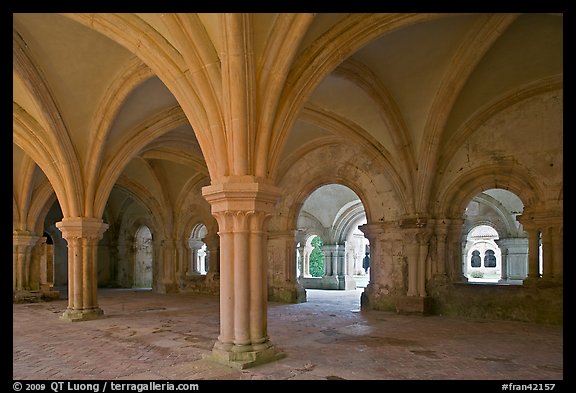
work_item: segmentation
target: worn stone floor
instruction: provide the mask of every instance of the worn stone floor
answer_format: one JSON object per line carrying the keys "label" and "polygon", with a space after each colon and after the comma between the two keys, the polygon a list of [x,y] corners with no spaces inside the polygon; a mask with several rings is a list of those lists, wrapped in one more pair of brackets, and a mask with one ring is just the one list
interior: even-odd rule
{"label": "worn stone floor", "polygon": [[307,290],[308,303],[298,304],[269,303],[268,330],[271,341],[287,355],[278,361],[243,370],[234,369],[205,359],[210,353],[219,331],[218,297],[194,294],[156,294],[149,291],[99,289],[99,303],[105,314],[102,319],[72,323],[58,319],[68,305],[66,300],[27,304],[13,304],[13,380],[24,380],[317,380],[563,380],[563,327],[508,321],[494,321],[452,318],[440,316],[410,316],[387,312],[358,310],[361,290],[349,291]]}

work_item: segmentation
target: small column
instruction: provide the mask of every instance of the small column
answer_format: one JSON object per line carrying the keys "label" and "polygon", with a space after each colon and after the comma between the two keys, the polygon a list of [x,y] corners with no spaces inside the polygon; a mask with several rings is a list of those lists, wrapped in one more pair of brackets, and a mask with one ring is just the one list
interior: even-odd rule
{"label": "small column", "polygon": [[425,287],[426,283],[426,275],[427,269],[426,262],[428,257],[429,243],[431,235],[430,230],[421,230],[416,236],[418,243],[418,274],[417,283],[418,295],[422,297],[426,297],[427,296]]}
{"label": "small column", "polygon": [[446,272],[447,250],[446,244],[448,236],[449,220],[443,219],[436,221],[435,229],[437,250],[436,260],[434,264],[433,275],[446,276]]}
{"label": "small column", "polygon": [[406,256],[408,265],[408,283],[407,296],[418,296],[418,264],[419,246],[416,237],[417,231],[409,229],[404,232],[405,237],[404,244],[405,249],[404,254]]}
{"label": "small column", "polygon": [[215,233],[213,234],[209,234],[204,237],[203,240],[206,245],[206,262],[208,266],[208,269],[206,281],[207,285],[216,289],[220,288],[219,287],[220,267],[220,239],[219,234]]}
{"label": "small column", "polygon": [[241,369],[278,359],[285,356],[271,344],[267,334],[267,243],[266,227],[279,193],[278,189],[270,184],[258,182],[252,176],[233,176],[223,183],[214,184],[203,188],[203,195],[210,204],[212,213],[218,222],[221,249],[220,258],[220,334],[212,352],[212,358],[227,365]]}
{"label": "small column", "polygon": [[13,293],[31,290],[30,289],[30,275],[31,253],[33,248],[40,238],[39,236],[34,236],[28,231],[22,230],[24,231],[13,231]]}
{"label": "small column", "polygon": [[551,228],[552,227],[548,226],[543,228],[541,232],[542,239],[542,257],[543,261],[542,276],[543,279],[550,279],[554,276],[553,265],[553,258],[552,237]]}
{"label": "small column", "polygon": [[299,278],[303,278],[304,276],[304,264],[305,266],[304,259],[304,252],[305,246],[301,241],[300,246],[297,247],[297,259],[299,256],[301,263],[300,262]]}
{"label": "small column", "polygon": [[339,245],[335,244],[325,244],[321,247],[325,257],[324,262],[325,273],[321,280],[322,284],[322,289],[339,289],[338,267]]}
{"label": "small column", "polygon": [[108,224],[103,223],[101,219],[81,217],[66,217],[60,222],[56,223],[56,227],[60,229],[64,238],[68,244],[68,307],[60,319],[67,321],[79,321],[95,319],[103,315],[103,310],[98,306],[97,297],[97,250],[98,241],[102,238],[104,231],[108,228]]}
{"label": "small column", "polygon": [[303,261],[303,272],[302,274],[304,278],[307,278],[312,277],[310,273],[310,258],[311,252],[313,249],[313,247],[306,245],[304,246]]}
{"label": "small column", "polygon": [[462,258],[462,227],[464,220],[462,219],[451,219],[448,227],[447,240],[447,263],[449,278],[454,282],[469,282],[463,271]]}
{"label": "small column", "polygon": [[268,286],[269,300],[281,302],[297,303],[305,301],[306,295],[304,288],[298,280],[296,274],[296,262],[295,231],[277,231],[268,233],[268,247],[267,251],[269,284]]}
{"label": "small column", "polygon": [[535,280],[540,278],[539,269],[539,242],[540,230],[536,227],[525,228],[525,229],[528,234],[528,273],[527,280]]}
{"label": "small column", "polygon": [[399,296],[396,307],[398,313],[413,314],[429,314],[431,311],[431,300],[426,293],[426,261],[428,257],[429,242],[431,235],[431,229],[427,228],[427,219],[417,217],[403,220],[399,223],[402,232],[404,245],[404,255],[407,259],[408,267],[408,285],[406,296]]}
{"label": "small column", "polygon": [[344,244],[339,244],[337,250],[336,258],[337,258],[337,270],[339,289],[342,290],[352,290],[356,289],[356,284],[355,280],[353,276],[353,260],[349,261],[346,257],[346,243]]}
{"label": "small column", "polygon": [[178,292],[178,286],[176,280],[176,269],[178,261],[177,246],[175,239],[165,239],[160,242],[161,248],[161,268],[162,274],[158,291],[162,293],[173,293]]}
{"label": "small column", "polygon": [[506,242],[507,239],[499,239],[494,241],[500,249],[501,253],[501,277],[499,281],[500,283],[504,283],[508,281],[508,274],[509,260],[508,255],[509,251]]}
{"label": "small column", "polygon": [[563,280],[563,226],[559,225],[551,228],[551,232],[552,240],[551,238],[552,256],[552,278],[556,280]]}

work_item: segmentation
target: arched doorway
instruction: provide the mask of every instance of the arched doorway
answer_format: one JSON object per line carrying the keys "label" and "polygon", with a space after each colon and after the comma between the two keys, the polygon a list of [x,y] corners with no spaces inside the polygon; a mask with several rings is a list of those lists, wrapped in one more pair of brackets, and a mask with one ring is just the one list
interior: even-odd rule
{"label": "arched doorway", "polygon": [[463,273],[470,283],[522,284],[527,275],[528,257],[528,241],[526,232],[516,218],[523,213],[524,205],[515,193],[502,189],[488,189],[478,194],[470,201],[465,210],[462,238],[462,265]]}
{"label": "arched doorway", "polygon": [[206,275],[210,266],[208,266],[209,261],[207,257],[207,246],[203,240],[207,233],[207,227],[203,224],[197,224],[193,229],[189,238],[188,242],[191,252],[190,269],[187,270],[193,275]]}
{"label": "arched doorway", "polygon": [[368,241],[358,227],[366,223],[366,215],[364,207],[358,195],[348,187],[338,184],[328,184],[318,188],[309,195],[304,202],[298,216],[297,222],[298,240],[298,277],[304,288],[309,289],[354,290],[365,286],[369,283],[368,269],[363,268],[364,258],[369,255]]}
{"label": "arched doorway", "polygon": [[134,281],[133,288],[152,288],[152,268],[153,256],[152,235],[150,230],[147,226],[143,225],[136,231],[135,238],[135,252],[134,275]]}

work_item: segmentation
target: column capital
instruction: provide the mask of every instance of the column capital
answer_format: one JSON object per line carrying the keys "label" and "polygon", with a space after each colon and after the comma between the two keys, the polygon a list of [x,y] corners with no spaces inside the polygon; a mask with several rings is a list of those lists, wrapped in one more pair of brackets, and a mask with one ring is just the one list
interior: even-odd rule
{"label": "column capital", "polygon": [[13,246],[34,246],[38,241],[38,240],[42,237],[33,235],[28,231],[13,231]]}
{"label": "column capital", "polygon": [[555,210],[535,209],[526,208],[522,214],[517,216],[516,219],[523,225],[525,229],[545,229],[549,227],[557,227],[563,225],[563,213]]}
{"label": "column capital", "polygon": [[66,217],[62,219],[62,221],[56,223],[56,227],[61,231],[63,236],[66,240],[74,238],[87,238],[97,240],[101,239],[104,232],[108,229],[109,225],[105,223],[100,219],[96,218],[78,217]]}
{"label": "column capital", "polygon": [[202,188],[202,193],[205,199],[210,203],[212,214],[227,212],[262,212],[271,213],[281,193],[279,188],[250,176],[235,176],[224,179],[225,181],[207,186]]}

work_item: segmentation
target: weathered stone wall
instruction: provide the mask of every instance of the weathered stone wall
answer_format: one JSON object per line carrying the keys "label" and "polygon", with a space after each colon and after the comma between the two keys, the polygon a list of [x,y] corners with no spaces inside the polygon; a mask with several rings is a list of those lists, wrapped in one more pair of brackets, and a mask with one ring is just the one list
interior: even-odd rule
{"label": "weathered stone wall", "polygon": [[486,319],[499,319],[548,324],[563,324],[563,286],[557,283],[549,282],[542,282],[533,286],[450,283],[440,280],[429,280],[427,287],[428,292],[432,299],[432,312],[437,315]]}

